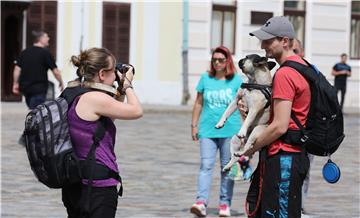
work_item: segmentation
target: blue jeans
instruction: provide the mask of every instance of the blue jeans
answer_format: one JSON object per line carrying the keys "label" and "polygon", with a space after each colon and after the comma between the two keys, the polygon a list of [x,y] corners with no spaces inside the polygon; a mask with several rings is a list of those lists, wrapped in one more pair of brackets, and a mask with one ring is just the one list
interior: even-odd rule
{"label": "blue jeans", "polygon": [[44,101],[45,103],[46,98],[46,94],[35,94],[31,95],[26,95],[25,97],[26,103],[29,109],[33,109],[38,105],[43,103]]}
{"label": "blue jeans", "polygon": [[220,151],[221,172],[220,195],[219,204],[225,204],[231,207],[231,203],[233,192],[234,181],[227,176],[227,172],[222,172],[222,168],[229,162],[231,158],[230,147],[230,142],[231,138],[200,138],[200,151],[201,161],[200,170],[198,178],[197,197],[197,201],[203,201],[207,206],[212,180],[212,175],[216,160],[217,149]]}

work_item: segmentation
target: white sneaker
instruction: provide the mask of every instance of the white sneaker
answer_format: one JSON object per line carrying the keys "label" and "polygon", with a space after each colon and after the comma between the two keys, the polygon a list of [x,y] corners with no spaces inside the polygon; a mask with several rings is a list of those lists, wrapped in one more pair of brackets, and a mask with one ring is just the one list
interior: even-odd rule
{"label": "white sneaker", "polygon": [[223,204],[219,206],[219,216],[222,217],[229,217],[231,216],[230,207],[228,205],[224,204]]}
{"label": "white sneaker", "polygon": [[205,217],[206,215],[206,207],[204,203],[202,202],[195,202],[197,203],[193,204],[190,210],[190,212],[194,214],[199,217]]}

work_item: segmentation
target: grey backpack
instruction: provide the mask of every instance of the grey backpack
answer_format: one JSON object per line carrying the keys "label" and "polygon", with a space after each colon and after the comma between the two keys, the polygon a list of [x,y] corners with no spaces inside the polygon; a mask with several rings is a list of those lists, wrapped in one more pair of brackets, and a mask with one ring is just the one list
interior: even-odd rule
{"label": "grey backpack", "polygon": [[113,178],[121,182],[121,178],[118,173],[101,164],[95,163],[95,150],[105,133],[103,118],[100,118],[97,124],[97,128],[93,137],[93,143],[87,156],[86,160],[79,160],[74,152],[70,137],[67,116],[68,109],[75,97],[92,90],[79,87],[67,88],[58,98],[44,102],[28,113],[25,122],[25,131],[26,149],[31,168],[38,180],[50,188],[62,188],[68,185],[80,182],[83,179],[88,179],[91,186],[93,180]]}

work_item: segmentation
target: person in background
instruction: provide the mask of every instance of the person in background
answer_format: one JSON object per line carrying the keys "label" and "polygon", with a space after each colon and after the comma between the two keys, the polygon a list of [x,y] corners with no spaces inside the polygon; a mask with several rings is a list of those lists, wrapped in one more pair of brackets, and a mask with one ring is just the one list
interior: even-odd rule
{"label": "person in background", "polygon": [[346,65],[347,58],[347,54],[343,53],[340,57],[341,57],[341,61],[333,66],[332,73],[333,77],[334,75],[335,77],[334,85],[337,90],[337,92],[341,91],[341,95],[340,104],[342,110],[343,108],[345,97],[346,89],[347,77],[350,77],[351,75],[351,68],[347,63]]}
{"label": "person in background", "polygon": [[[51,69],[55,77],[59,83],[59,88],[62,92],[64,86],[60,71],[57,66],[53,57],[47,48],[49,44],[50,39],[47,33],[43,31],[32,31],[33,41],[33,46],[23,50],[15,61],[15,66],[13,72],[13,81],[12,92],[17,95],[24,95],[26,104],[29,109],[34,109],[38,105],[45,102],[48,88],[48,70]],[[22,134],[18,141],[18,144],[25,145],[24,135]]]}
{"label": "person in background", "polygon": [[[302,188],[302,199],[301,208],[302,214],[307,214],[307,212],[305,210],[304,203],[305,205],[305,199],[306,199],[308,195],[308,191],[310,182],[310,172],[312,164],[314,159],[314,155],[307,153],[307,155],[309,159],[309,163],[310,163],[308,172],[304,180]],[[301,41],[295,38],[294,40],[292,50],[293,48],[294,53],[298,55],[302,58],[304,58],[304,49],[302,45]]]}
{"label": "person in background", "polygon": [[[115,145],[116,127],[114,124],[114,119],[130,120],[140,118],[143,113],[141,105],[132,87],[133,76],[133,68],[129,68],[126,73],[120,74],[115,68],[115,59],[113,54],[108,50],[104,48],[91,48],[81,52],[78,56],[72,56],[71,61],[77,69],[78,80],[83,81],[100,83],[110,86],[114,83],[117,74],[124,82],[120,93],[128,98],[126,104],[112,97],[105,92],[97,90],[88,92],[75,98],[73,102],[70,106],[67,114],[68,118],[69,131],[75,154],[81,160],[85,160],[87,156],[93,141],[93,136],[97,126],[97,121],[102,117],[105,123],[105,132],[104,136],[97,147],[95,152],[96,162],[103,165],[116,172],[119,172],[115,152]],[[85,212],[86,217],[97,218],[112,218],[116,215],[118,194],[117,189],[119,181],[112,178],[102,180],[93,180],[92,187],[91,196],[89,200],[87,180],[84,179],[81,183],[62,188],[62,199],[63,203],[66,208],[69,218],[83,217]],[[87,204],[83,202],[90,202],[89,208],[85,208]]]}
{"label": "person in background", "polygon": [[64,86],[60,71],[57,66],[53,57],[47,48],[49,45],[49,41],[50,39],[47,33],[43,31],[32,31],[33,41],[34,43],[32,47],[27,48],[21,52],[18,58],[16,59],[13,74],[13,87],[12,89],[14,94],[23,94],[25,98],[26,103],[29,109],[34,109],[38,105],[45,102],[48,88],[48,70],[51,69],[55,77],[59,83],[59,88],[61,92],[63,90]]}
{"label": "person in background", "polygon": [[240,114],[238,110],[228,119],[224,127],[216,130],[215,125],[231,102],[235,97],[242,82],[241,78],[237,73],[233,63],[232,56],[228,48],[221,46],[212,51],[210,70],[202,74],[199,82],[196,88],[197,94],[192,113],[192,119],[191,128],[192,140],[200,142],[200,158],[201,164],[198,179],[196,203],[191,206],[191,213],[203,218],[207,214],[206,209],[209,203],[209,198],[212,179],[212,175],[216,160],[217,149],[220,153],[220,164],[221,177],[220,188],[219,211],[219,215],[224,217],[231,216],[230,210],[233,191],[234,181],[230,179],[226,172],[222,172],[221,169],[229,162],[231,157],[230,150],[230,138],[240,130]]}

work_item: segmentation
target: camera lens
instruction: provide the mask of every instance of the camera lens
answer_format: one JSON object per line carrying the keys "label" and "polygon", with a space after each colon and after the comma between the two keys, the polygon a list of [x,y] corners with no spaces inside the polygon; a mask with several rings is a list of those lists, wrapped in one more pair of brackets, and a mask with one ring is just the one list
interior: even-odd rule
{"label": "camera lens", "polygon": [[117,70],[122,74],[126,73],[131,66],[133,68],[132,72],[134,73],[132,74],[135,74],[135,70],[133,66],[129,64],[118,63],[115,65],[115,69]]}
{"label": "camera lens", "polygon": [[121,63],[117,63],[115,67],[116,69],[117,70],[122,74],[126,73],[126,65]]}

